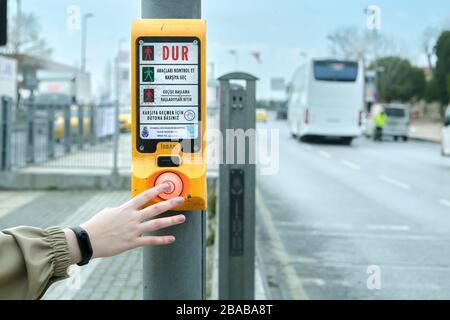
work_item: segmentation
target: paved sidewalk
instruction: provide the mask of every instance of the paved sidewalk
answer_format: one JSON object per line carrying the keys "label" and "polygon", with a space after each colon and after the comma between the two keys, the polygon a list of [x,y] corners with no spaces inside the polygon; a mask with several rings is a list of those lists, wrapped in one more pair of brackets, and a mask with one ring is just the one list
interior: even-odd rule
{"label": "paved sidewalk", "polygon": [[441,134],[442,124],[438,122],[434,122],[419,120],[415,120],[411,122],[410,128],[409,137],[413,139],[428,141],[437,142],[441,142]]}
{"label": "paved sidewalk", "polygon": [[[100,192],[84,191],[62,192],[54,191],[18,192],[0,191],[0,229],[24,225],[29,225],[42,228],[55,225],[70,226],[79,224],[104,208],[118,205],[129,199],[129,191]],[[97,259],[84,268],[71,267],[72,278],[53,285],[45,295],[43,299],[142,299],[142,250],[136,250],[108,259]]]}

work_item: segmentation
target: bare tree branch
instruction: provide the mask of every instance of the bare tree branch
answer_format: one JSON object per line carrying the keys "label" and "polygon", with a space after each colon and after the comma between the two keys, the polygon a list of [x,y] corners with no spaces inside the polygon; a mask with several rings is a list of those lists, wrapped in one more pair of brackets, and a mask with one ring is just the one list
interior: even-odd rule
{"label": "bare tree branch", "polygon": [[380,34],[376,34],[367,30],[362,30],[355,27],[342,27],[327,36],[330,52],[334,57],[341,59],[362,60],[366,63],[373,61],[382,56],[391,56],[395,55],[400,56],[407,56],[409,52],[407,47],[401,42],[393,38]]}
{"label": "bare tree branch", "polygon": [[[45,38],[41,37],[42,30],[38,20],[35,15],[31,13],[29,14],[22,13],[20,19],[18,16],[14,16],[8,32],[10,41],[6,48],[2,49],[3,53],[14,55],[25,54],[40,57],[49,57],[53,51],[49,46]],[[20,32],[25,31],[27,32]]]}

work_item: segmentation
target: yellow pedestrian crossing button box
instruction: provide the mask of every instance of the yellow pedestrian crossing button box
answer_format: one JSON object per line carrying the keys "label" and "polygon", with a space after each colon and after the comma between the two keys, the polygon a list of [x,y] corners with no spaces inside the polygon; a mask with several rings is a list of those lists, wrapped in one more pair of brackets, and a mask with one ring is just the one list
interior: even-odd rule
{"label": "yellow pedestrian crossing button box", "polygon": [[197,19],[144,19],[133,21],[131,41],[132,45],[132,146],[132,195],[134,196],[158,184],[167,183],[171,186],[170,190],[149,204],[181,196],[187,200],[176,210],[206,210],[206,166],[205,159],[206,101],[206,56],[205,21]]}

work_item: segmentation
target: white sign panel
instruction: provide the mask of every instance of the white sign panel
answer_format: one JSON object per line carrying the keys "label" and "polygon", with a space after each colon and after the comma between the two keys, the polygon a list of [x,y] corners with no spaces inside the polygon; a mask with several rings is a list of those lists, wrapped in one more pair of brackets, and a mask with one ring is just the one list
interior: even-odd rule
{"label": "white sign panel", "polygon": [[175,65],[171,66],[151,65],[142,65],[141,68],[141,84],[151,84],[155,83],[162,84],[198,84],[198,66],[193,66]]}
{"label": "white sign panel", "polygon": [[169,108],[159,107],[140,107],[140,118],[142,124],[153,124],[157,123],[159,124],[163,123],[168,122],[179,124],[193,123],[194,124],[198,123],[198,109],[190,107]]}
{"label": "white sign panel", "polygon": [[138,64],[139,100],[138,112],[139,118],[139,137],[143,140],[168,140],[197,139],[199,135],[199,108],[200,104],[199,85],[200,68],[199,63],[199,45],[197,40],[188,41],[181,39],[179,43],[174,41],[168,42],[161,38],[161,42],[139,41],[138,46]]}
{"label": "white sign panel", "polygon": [[140,96],[141,106],[198,106],[199,102],[198,97],[198,85],[141,85]]}
{"label": "white sign panel", "polygon": [[174,137],[178,137],[175,139],[196,139],[198,136],[198,125],[140,125],[140,135],[141,139],[153,139],[157,140],[166,139],[174,139]]}
{"label": "white sign panel", "polygon": [[7,96],[15,100],[17,95],[17,64],[16,60],[0,56],[0,96]]}
{"label": "white sign panel", "polygon": [[140,44],[140,64],[160,64],[164,65],[171,64],[187,64],[198,65],[198,44],[194,43],[189,43],[185,42],[181,43],[146,43],[144,42]]}

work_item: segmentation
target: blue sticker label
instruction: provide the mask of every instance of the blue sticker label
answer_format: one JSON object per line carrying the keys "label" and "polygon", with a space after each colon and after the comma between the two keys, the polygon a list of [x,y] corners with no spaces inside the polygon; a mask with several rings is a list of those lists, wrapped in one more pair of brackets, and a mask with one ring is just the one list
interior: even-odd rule
{"label": "blue sticker label", "polygon": [[149,132],[146,126],[144,126],[142,130],[141,136],[144,138],[147,138],[149,136]]}

